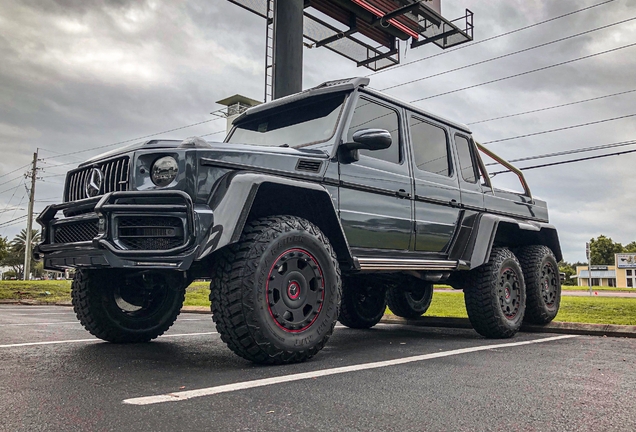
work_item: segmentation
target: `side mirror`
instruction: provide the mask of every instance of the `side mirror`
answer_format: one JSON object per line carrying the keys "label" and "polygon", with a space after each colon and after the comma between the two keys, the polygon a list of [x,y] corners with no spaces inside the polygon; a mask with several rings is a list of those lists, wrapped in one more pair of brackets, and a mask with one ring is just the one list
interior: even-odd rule
{"label": "side mirror", "polygon": [[364,149],[374,151],[389,148],[392,143],[392,139],[390,134],[387,130],[381,129],[363,129],[356,131],[353,135],[353,142],[344,143],[343,146],[349,150],[357,150]]}

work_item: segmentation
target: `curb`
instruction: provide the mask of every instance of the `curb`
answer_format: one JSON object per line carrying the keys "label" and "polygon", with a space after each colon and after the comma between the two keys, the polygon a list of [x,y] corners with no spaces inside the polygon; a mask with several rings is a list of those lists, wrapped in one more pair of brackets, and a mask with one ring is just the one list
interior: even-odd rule
{"label": "curb", "polygon": [[[561,322],[553,322],[546,325],[540,325],[524,324],[521,328],[521,332],[534,333],[546,333],[569,334],[616,337],[636,338],[636,326],[604,324],[592,324]],[[441,327],[452,328],[473,329],[468,318],[423,317],[416,319],[406,319],[395,316],[385,315],[380,322],[387,324],[394,324],[409,325],[425,327]]]}
{"label": "curb", "polygon": [[[561,322],[553,322],[544,326],[525,324],[521,327],[521,332],[534,333],[545,333],[568,334],[615,337],[636,338],[636,326],[605,324],[592,324]],[[384,315],[380,322],[385,324],[408,325],[424,327],[435,327],[450,328],[473,329],[468,318],[434,317],[421,317],[417,319],[406,319],[392,315]],[[70,302],[50,303],[42,303],[36,300],[0,300],[0,304],[62,306],[68,307],[72,306]],[[183,306],[180,312],[203,314],[211,314],[210,308],[203,306]]]}

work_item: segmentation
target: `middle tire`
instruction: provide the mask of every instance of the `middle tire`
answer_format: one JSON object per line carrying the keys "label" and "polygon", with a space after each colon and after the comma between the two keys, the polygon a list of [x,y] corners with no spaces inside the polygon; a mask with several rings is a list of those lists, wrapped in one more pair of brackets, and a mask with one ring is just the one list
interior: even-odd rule
{"label": "middle tire", "polygon": [[272,216],[257,219],[247,224],[239,242],[229,247],[217,260],[212,277],[210,298],[214,321],[222,340],[238,355],[253,362],[267,364],[283,364],[306,361],[323,348],[333,331],[338,315],[341,296],[341,279],[337,257],[328,239],[317,226],[302,218],[291,216]]}
{"label": "middle tire", "polygon": [[397,316],[409,319],[417,318],[423,315],[429,308],[432,300],[433,292],[433,284],[429,282],[423,281],[414,278],[408,286],[394,286],[389,288],[387,296],[388,304],[389,309]]}
{"label": "middle tire", "polygon": [[383,316],[387,306],[386,293],[386,288],[382,282],[366,277],[356,276],[347,278],[343,284],[343,294],[339,320],[345,326],[356,329],[367,329],[372,327],[378,323]]}

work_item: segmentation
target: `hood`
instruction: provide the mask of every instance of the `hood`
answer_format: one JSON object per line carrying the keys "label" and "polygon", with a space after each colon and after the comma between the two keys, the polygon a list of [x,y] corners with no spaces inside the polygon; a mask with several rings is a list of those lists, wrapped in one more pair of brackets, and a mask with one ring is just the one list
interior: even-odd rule
{"label": "hood", "polygon": [[141,149],[145,150],[173,148],[204,148],[210,150],[235,153],[238,152],[268,154],[317,156],[322,158],[329,155],[322,150],[302,148],[298,149],[287,147],[281,147],[263,146],[233,143],[213,142],[208,142],[198,138],[189,138],[183,141],[177,140],[151,140],[126,146],[97,155],[80,164],[80,167],[92,164],[92,163]]}
{"label": "hood", "polygon": [[102,153],[89,159],[81,164],[79,165],[82,166],[98,161],[140,149],[169,148],[177,148],[183,142],[179,140],[151,140],[137,143],[122,147]]}

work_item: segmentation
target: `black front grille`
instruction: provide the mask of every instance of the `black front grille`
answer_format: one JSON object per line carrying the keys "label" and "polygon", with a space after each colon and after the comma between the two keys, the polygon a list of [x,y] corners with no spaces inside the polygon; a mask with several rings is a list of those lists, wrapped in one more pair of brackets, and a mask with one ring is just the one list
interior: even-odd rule
{"label": "black front grille", "polygon": [[129,178],[129,157],[127,156],[95,164],[73,171],[67,175],[64,198],[66,202],[76,201],[82,199],[88,198],[85,187],[88,176],[93,168],[99,168],[103,176],[103,180],[99,192],[93,196],[102,195],[109,192],[120,191],[127,191],[129,188],[128,176]]}
{"label": "black front grille", "polygon": [[182,220],[175,217],[137,216],[123,216],[118,218],[118,231],[117,236],[121,245],[130,250],[167,250],[183,246],[185,238]]}
{"label": "black front grille", "polygon": [[96,220],[83,221],[61,224],[54,228],[54,243],[62,244],[67,243],[72,243],[90,241],[98,235],[98,221]]}

